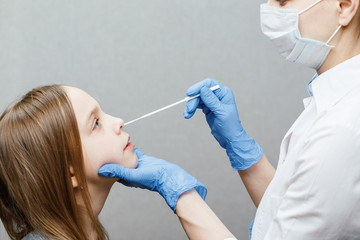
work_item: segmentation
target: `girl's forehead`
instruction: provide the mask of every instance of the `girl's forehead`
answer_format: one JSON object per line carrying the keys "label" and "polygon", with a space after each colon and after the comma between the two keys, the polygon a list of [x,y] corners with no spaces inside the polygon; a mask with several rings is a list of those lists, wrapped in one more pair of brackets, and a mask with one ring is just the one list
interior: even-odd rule
{"label": "girl's forehead", "polygon": [[67,95],[72,103],[75,104],[81,103],[84,104],[90,104],[95,102],[96,104],[96,100],[87,93],[84,91],[82,89],[70,86],[63,86]]}

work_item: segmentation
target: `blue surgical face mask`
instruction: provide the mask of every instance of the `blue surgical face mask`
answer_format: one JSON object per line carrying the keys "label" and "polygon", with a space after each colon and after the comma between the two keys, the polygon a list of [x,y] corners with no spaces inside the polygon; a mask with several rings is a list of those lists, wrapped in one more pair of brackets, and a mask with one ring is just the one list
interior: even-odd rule
{"label": "blue surgical face mask", "polygon": [[324,62],[333,46],[327,45],[329,43],[340,29],[341,24],[326,43],[319,41],[301,37],[298,25],[299,19],[299,15],[307,11],[323,0],[318,0],[313,4],[300,12],[294,9],[288,9],[269,6],[262,4],[260,12],[261,16],[261,28],[263,33],[268,36],[279,52],[283,56],[288,60],[297,63],[302,64],[311,68],[318,70]]}

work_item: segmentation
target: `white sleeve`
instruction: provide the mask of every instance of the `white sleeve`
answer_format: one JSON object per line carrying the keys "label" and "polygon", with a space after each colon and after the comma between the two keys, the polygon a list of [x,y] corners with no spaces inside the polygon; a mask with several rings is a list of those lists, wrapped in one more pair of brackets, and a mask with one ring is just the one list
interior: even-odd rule
{"label": "white sleeve", "polygon": [[305,146],[298,155],[296,170],[289,180],[289,187],[282,199],[278,210],[265,235],[266,240],[282,239],[299,240],[316,240],[320,239],[324,240],[343,239],[359,239],[360,233],[360,134],[347,126],[323,126],[318,128],[305,143]]}

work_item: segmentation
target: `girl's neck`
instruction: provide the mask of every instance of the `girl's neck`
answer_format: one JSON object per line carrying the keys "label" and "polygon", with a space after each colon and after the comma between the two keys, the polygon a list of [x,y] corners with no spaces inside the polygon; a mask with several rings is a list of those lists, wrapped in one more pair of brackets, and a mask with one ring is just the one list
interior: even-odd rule
{"label": "girl's neck", "polygon": [[[88,188],[91,200],[92,208],[93,213],[95,218],[97,218],[101,211],[104,205],[108,195],[112,186],[113,182],[110,184],[105,185],[107,186],[101,185],[103,186],[96,186],[89,184],[88,183]],[[82,218],[84,230],[88,235],[88,239],[93,240],[94,240],[98,239],[97,232],[95,228],[94,224],[91,218],[88,214],[83,214]],[[80,209],[86,209],[85,205],[82,199],[81,192],[82,190],[78,188],[75,193],[76,200],[78,204]]]}
{"label": "girl's neck", "polygon": [[91,240],[97,240],[98,238],[97,231],[96,231],[94,226],[89,216],[88,216],[83,219],[84,227],[85,232],[88,234],[88,239]]}

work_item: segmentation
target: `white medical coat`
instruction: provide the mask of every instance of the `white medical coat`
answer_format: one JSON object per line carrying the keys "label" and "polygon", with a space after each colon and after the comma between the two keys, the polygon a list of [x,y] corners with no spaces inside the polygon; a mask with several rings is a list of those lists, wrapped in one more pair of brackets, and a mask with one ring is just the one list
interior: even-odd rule
{"label": "white medical coat", "polygon": [[360,55],[340,64],[317,77],[310,85],[313,96],[304,99],[305,109],[287,133],[282,142],[277,170],[261,201],[257,211],[252,232],[252,240],[269,240],[286,239],[290,240],[349,239],[360,239]]}

